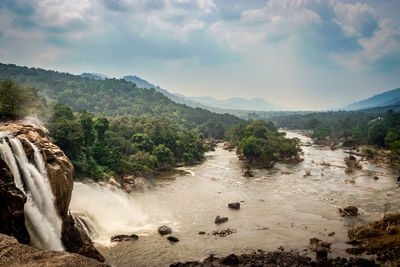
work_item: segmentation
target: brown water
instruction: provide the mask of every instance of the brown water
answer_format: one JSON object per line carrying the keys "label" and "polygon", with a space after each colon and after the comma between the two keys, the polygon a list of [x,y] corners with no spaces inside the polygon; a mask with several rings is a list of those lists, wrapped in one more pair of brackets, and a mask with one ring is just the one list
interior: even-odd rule
{"label": "brown water", "polygon": [[[332,242],[332,255],[345,255],[347,231],[352,225],[377,219],[385,212],[400,212],[400,191],[396,183],[397,173],[381,166],[363,162],[363,171],[348,175],[344,173],[344,161],[345,153],[341,150],[329,151],[303,146],[304,161],[297,164],[276,164],[272,170],[256,170],[255,177],[247,178],[242,176],[242,164],[233,152],[225,151],[220,145],[215,152],[208,153],[205,162],[199,165],[185,168],[187,175],[171,175],[156,180],[153,187],[147,192],[126,194],[119,190],[113,190],[93,184],[75,183],[71,206],[72,212],[78,213],[90,224],[91,236],[109,264],[116,266],[167,266],[173,262],[182,261],[200,260],[212,253],[218,255],[249,252],[259,249],[268,250],[275,250],[281,245],[288,249],[297,249],[302,253],[307,246],[310,238],[315,237]],[[181,240],[177,243],[171,243],[157,233],[158,226],[164,224],[173,228],[173,235]],[[108,242],[111,235],[137,233],[140,240],[115,244]],[[343,218],[338,215],[337,209],[349,205],[358,206],[360,215],[355,218]],[[236,228],[237,232],[226,237],[216,237],[212,235],[198,235],[199,230],[208,233],[228,228]],[[229,222],[219,225],[213,224],[216,215],[229,216]],[[227,209],[227,203],[243,201],[239,211]],[[310,139],[294,132],[289,132],[287,137],[298,137],[305,143]],[[345,180],[355,179],[355,184],[346,184]],[[302,177],[309,170],[312,176]],[[327,235],[331,232],[336,232],[333,237]],[[378,176],[379,180],[374,180],[373,176]]]}

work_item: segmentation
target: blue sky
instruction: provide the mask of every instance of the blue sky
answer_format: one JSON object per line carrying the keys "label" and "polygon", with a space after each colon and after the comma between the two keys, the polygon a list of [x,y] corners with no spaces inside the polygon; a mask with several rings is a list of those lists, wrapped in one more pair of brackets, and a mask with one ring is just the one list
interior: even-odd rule
{"label": "blue sky", "polygon": [[50,0],[0,0],[0,62],[52,69],[74,73],[89,72],[103,73],[113,77],[135,74],[170,91],[190,96],[211,96],[221,99],[231,97],[261,97],[274,104],[293,109],[323,109],[351,100],[358,100],[387,90],[400,88],[400,0],[355,1],[335,0],[158,0],[72,0],[68,1]]}

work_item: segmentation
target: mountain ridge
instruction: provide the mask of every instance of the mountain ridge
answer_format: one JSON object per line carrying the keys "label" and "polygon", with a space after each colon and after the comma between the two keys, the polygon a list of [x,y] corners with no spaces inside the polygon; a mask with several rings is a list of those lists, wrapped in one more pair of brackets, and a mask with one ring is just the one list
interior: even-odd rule
{"label": "mountain ridge", "polygon": [[356,102],[345,107],[344,110],[356,110],[372,108],[379,107],[383,107],[393,105],[400,103],[400,88],[396,88],[379,94],[373,95],[373,96],[363,100]]}

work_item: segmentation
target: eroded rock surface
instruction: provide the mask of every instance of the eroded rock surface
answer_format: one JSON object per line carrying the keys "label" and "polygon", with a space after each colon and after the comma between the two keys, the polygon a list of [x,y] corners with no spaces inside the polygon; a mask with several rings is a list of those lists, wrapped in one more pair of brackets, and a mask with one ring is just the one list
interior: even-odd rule
{"label": "eroded rock surface", "polygon": [[18,241],[13,237],[2,234],[0,234],[0,266],[27,266],[31,267],[42,266],[50,266],[54,267],[63,266],[76,266],[97,267],[108,266],[110,265],[103,264],[96,260],[76,254],[65,252],[59,252],[48,250],[43,250],[26,245],[18,243]]}

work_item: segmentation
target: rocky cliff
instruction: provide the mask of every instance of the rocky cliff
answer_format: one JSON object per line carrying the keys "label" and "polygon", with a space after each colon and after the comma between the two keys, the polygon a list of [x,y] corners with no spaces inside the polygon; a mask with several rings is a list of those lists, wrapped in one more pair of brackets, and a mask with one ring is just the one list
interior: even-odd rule
{"label": "rocky cliff", "polygon": [[[55,199],[56,208],[62,220],[62,241],[64,246],[67,251],[94,258],[100,261],[104,261],[104,259],[96,249],[90,239],[86,234],[75,222],[72,216],[68,213],[68,209],[72,194],[74,169],[70,161],[59,147],[50,142],[47,129],[43,127],[25,123],[12,121],[13,122],[0,122],[0,132],[7,132],[21,141],[28,159],[33,160],[34,152],[26,140],[28,140],[36,146],[42,155],[48,175],[49,182]],[[24,211],[25,195],[16,186],[11,173],[6,163],[0,159],[0,233],[14,236],[21,243],[29,244],[29,235],[25,226]]]}

